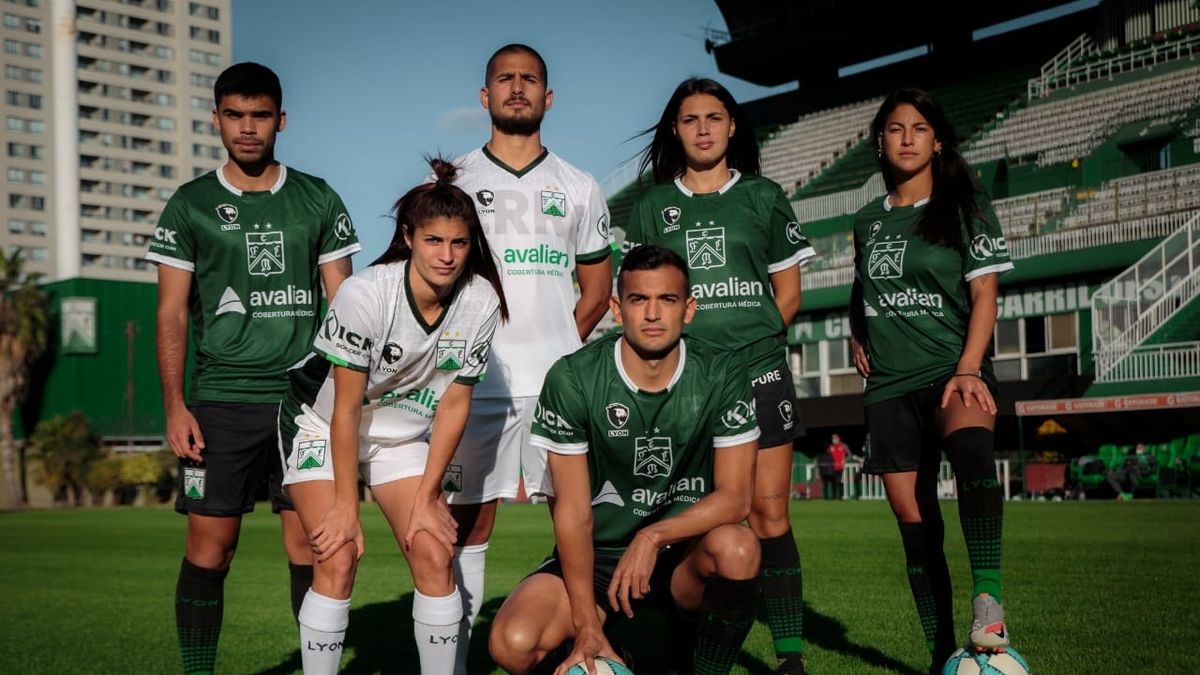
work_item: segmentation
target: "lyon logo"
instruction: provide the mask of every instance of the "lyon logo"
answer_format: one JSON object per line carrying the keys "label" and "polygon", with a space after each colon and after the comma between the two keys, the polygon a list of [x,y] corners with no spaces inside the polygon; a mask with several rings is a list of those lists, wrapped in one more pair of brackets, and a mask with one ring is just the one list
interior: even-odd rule
{"label": "lyon logo", "polygon": [[634,475],[653,479],[669,475],[672,468],[673,458],[670,437],[638,437],[635,442],[635,457],[633,471]]}
{"label": "lyon logo", "polygon": [[483,189],[476,192],[476,196],[477,200],[482,206],[487,207],[491,205],[495,196],[491,190]]}
{"label": "lyon logo", "polygon": [[610,403],[606,408],[607,419],[614,428],[623,428],[628,420],[629,416],[629,410],[625,405],[618,403]]}
{"label": "lyon logo", "polygon": [[885,241],[877,243],[872,247],[868,262],[868,274],[871,279],[884,279],[901,278],[903,270],[903,259],[907,241],[902,240],[896,241]]}
{"label": "lyon logo", "polygon": [[673,226],[679,221],[681,214],[681,209],[676,206],[668,206],[662,210],[662,219],[667,226]]}
{"label": "lyon logo", "polygon": [[229,204],[222,204],[216,207],[216,211],[221,219],[228,224],[232,224],[237,221],[238,214],[238,210],[236,206]]}
{"label": "lyon logo", "polygon": [[724,266],[726,261],[726,255],[724,227],[697,230],[689,230],[686,234],[686,248],[688,256],[688,264],[690,269],[710,269]]}
{"label": "lyon logo", "polygon": [[283,231],[246,233],[248,271],[253,275],[260,276],[269,276],[283,273],[285,269],[284,242]]}

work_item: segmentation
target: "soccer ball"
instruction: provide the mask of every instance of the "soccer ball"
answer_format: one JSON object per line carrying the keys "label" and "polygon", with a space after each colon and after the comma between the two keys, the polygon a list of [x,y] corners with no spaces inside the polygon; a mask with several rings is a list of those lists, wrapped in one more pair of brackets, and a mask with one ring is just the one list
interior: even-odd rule
{"label": "soccer ball", "polygon": [[[623,665],[615,661],[610,660],[604,657],[597,657],[594,661],[596,675],[633,675],[632,671]],[[589,675],[583,661],[571,667],[567,672],[567,675]]]}
{"label": "soccer ball", "polygon": [[946,663],[942,671],[942,675],[1029,675],[1031,672],[1025,659],[1015,650],[1008,648],[1004,652],[996,653],[977,653],[967,648],[961,648],[952,654]]}

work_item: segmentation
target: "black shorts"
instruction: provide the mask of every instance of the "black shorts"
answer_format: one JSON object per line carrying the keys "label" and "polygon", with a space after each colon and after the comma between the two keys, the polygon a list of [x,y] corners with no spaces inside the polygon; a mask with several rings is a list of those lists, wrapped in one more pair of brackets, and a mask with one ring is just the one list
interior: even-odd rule
{"label": "black shorts", "polygon": [[256,493],[265,479],[274,514],[295,508],[282,491],[282,463],[278,441],[278,404],[198,402],[190,407],[205,441],[202,463],[179,459],[178,494],[175,505],[177,513],[216,516],[235,516],[253,511]]}
{"label": "black shorts", "polygon": [[758,441],[759,449],[791,444],[795,439],[803,436],[805,432],[795,401],[795,390],[790,369],[784,365],[758,375],[751,381],[756,404],[756,413],[760,434]]}
{"label": "black shorts", "polygon": [[[670,606],[674,605],[670,590],[670,580],[675,569],[682,561],[690,543],[685,541],[661,549],[654,569],[651,574],[649,594],[640,600],[633,600],[634,611],[639,605],[652,604]],[[621,556],[606,555],[598,553],[594,555],[594,571],[593,584],[596,603],[608,613],[613,613],[607,597],[609,586]],[[549,556],[527,577],[535,574],[544,573],[563,578],[563,572],[556,547]]]}
{"label": "black shorts", "polygon": [[[869,474],[879,474],[931,470],[936,471],[941,460],[942,439],[937,426],[936,414],[940,406],[945,387],[953,375],[949,374],[928,385],[906,393],[899,397],[878,402],[864,407],[864,414],[870,442],[867,448],[863,471]],[[985,381],[995,397],[996,387],[989,374],[985,373]]]}

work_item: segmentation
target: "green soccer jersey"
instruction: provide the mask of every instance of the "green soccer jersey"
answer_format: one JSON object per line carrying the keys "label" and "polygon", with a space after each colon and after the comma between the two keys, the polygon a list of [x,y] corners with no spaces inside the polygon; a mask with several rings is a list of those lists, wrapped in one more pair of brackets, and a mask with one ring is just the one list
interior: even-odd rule
{"label": "green soccer jersey", "polygon": [[679,365],[667,389],[659,392],[642,392],[632,382],[621,364],[620,336],[608,336],[558,360],[548,373],[536,408],[530,443],[557,454],[587,454],[594,519],[593,542],[596,552],[620,555],[639,529],[680,512],[713,490],[714,450],[755,440],[759,435],[749,380],[740,356],[693,337],[681,342]]}
{"label": "green soccer jersey", "polygon": [[220,168],[184,184],[165,206],[148,247],[147,260],[192,272],[193,278],[189,300],[195,361],[190,400],[229,402],[278,402],[287,385],[286,370],[310,351],[318,322],[321,297],[319,265],[351,255],[361,248],[343,201],[323,180],[281,165],[279,179],[269,191],[244,192],[227,182]]}
{"label": "green soccer jersey", "polygon": [[[925,200],[910,206],[892,207],[886,197],[875,200],[856,213],[854,227],[856,280],[862,285],[867,346],[872,363],[864,398],[866,405],[895,397],[930,384],[953,371],[964,347],[970,311],[969,280],[988,274],[1005,272],[1013,268],[999,222],[985,195],[976,195],[981,214],[970,237],[964,228],[965,251],[960,252],[948,247],[929,243],[915,232]],[[981,368],[990,373],[991,361],[986,356]]]}
{"label": "green soccer jersey", "polygon": [[698,312],[687,331],[725,347],[740,349],[753,377],[784,364],[785,327],[775,303],[769,274],[804,264],[815,252],[801,232],[792,208],[779,186],[767,178],[733,172],[731,180],[715,193],[694,194],[679,181],[651,186],[638,200],[626,228],[625,251],[642,244],[655,244],[675,251],[687,261]]}

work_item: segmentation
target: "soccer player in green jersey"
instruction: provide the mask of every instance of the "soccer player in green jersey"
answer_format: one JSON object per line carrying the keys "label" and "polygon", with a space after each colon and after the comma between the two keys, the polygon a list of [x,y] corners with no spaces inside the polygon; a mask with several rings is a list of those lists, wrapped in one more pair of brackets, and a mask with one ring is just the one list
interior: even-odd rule
{"label": "soccer player in green jersey", "polygon": [[759,175],[759,154],[753,130],[727,89],[709,79],[688,79],[676,88],[655,127],[640,170],[651,169],[655,184],[639,197],[626,229],[625,249],[653,243],[673,250],[686,259],[697,304],[696,318],[688,332],[742,353],[752,384],[761,434],[750,523],[762,546],[762,589],[765,613],[778,660],[777,673],[804,673],[802,631],[803,603],[800,559],[788,516],[793,440],[804,432],[794,402],[795,392],[786,358],[785,333],[800,305],[800,266],[814,255],[780,186]]}
{"label": "soccer player in green jersey", "polygon": [[608,611],[633,617],[646,601],[667,601],[695,616],[697,637],[693,656],[695,673],[727,673],[753,623],[758,594],[759,547],[753,533],[740,522],[748,515],[758,435],[749,383],[739,354],[681,334],[696,312],[683,259],[667,249],[645,245],[627,255],[618,274],[617,295],[609,302],[623,333],[600,339],[557,361],[550,369],[538,400],[531,439],[547,450],[556,497],[553,508],[556,549],[508,598],[493,623],[489,648],[497,664],[513,673],[527,673],[544,661],[561,659],[561,644],[574,640],[565,661],[542,665],[561,674],[571,665],[600,656],[617,659],[602,630]]}
{"label": "soccer player in green jersey", "polygon": [[1002,606],[1000,560],[1003,501],[994,463],[995,382],[989,353],[997,314],[997,275],[1013,268],[1001,229],[985,195],[976,188],[968,166],[958,153],[955,132],[931,98],[921,90],[903,89],[885,98],[871,126],[888,194],[861,209],[855,219],[855,273],[850,309],[854,364],[867,383],[863,402],[870,441],[865,470],[882,476],[889,501],[898,522],[906,558],[909,581],[936,672],[955,647],[950,579],[943,548],[944,528],[937,497],[938,470],[943,450],[956,475],[960,520],[970,559],[973,582],[973,619],[969,642],[978,649],[1001,649],[1009,643]]}
{"label": "soccer player in green jersey", "polygon": [[[308,352],[317,327],[322,287],[330,299],[351,271],[350,256],[361,248],[341,198],[323,181],[280,164],[274,157],[275,138],[286,122],[279,80],[270,69],[255,63],[239,63],[225,70],[215,82],[213,120],[230,158],[224,165],[182,186],[164,208],[145,256],[158,267],[157,351],[166,417],[166,440],[179,459],[180,489],[175,509],[188,516],[186,547],[176,590],[176,622],[185,673],[212,673],[222,621],[224,581],[237,546],[242,514],[253,510],[256,489],[266,476],[273,507],[282,517],[284,546],[289,560],[294,613],[312,580],[312,556],[298,518],[280,487],[281,474],[276,427],[278,404],[286,385],[286,369]],[[185,401],[183,384],[190,318],[195,356],[190,393]]]}

